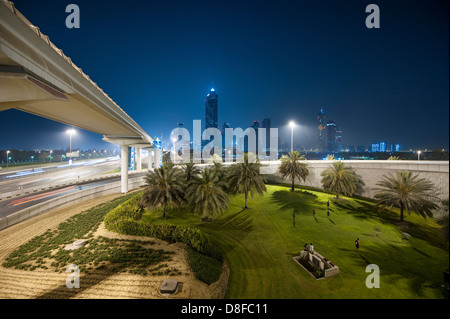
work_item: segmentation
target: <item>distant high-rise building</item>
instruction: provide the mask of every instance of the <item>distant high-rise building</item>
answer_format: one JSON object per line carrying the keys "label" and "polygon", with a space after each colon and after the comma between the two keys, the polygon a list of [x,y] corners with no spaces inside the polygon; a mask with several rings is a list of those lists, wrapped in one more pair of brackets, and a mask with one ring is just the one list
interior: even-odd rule
{"label": "distant high-rise building", "polygon": [[228,122],[224,122],[222,126],[222,134],[225,134],[225,130],[226,128],[230,128],[231,126],[232,125]]}
{"label": "distant high-rise building", "polygon": [[326,122],[325,124],[326,117],[323,108],[321,108],[321,109],[318,116],[317,115],[318,123],[318,152],[322,152],[326,150],[326,141],[325,137],[326,133]]}
{"label": "distant high-rise building", "polygon": [[398,144],[391,144],[390,149],[391,153],[395,152],[399,152],[400,150],[400,145]]}
{"label": "distant high-rise building", "polygon": [[225,129],[227,128],[231,128],[231,124],[228,122],[224,122],[222,126],[222,144],[224,149],[226,149],[228,147],[233,147],[233,141],[228,145],[226,145],[225,134]]}
{"label": "distant high-rise building", "polygon": [[334,121],[328,121],[326,125],[326,151],[329,152],[335,152],[336,150],[336,125]]}
{"label": "distant high-rise building", "polygon": [[342,138],[342,131],[340,126],[336,126],[335,144],[335,149],[337,152],[341,152],[343,151]]}
{"label": "distant high-rise building", "polygon": [[255,131],[255,138],[256,136],[255,143],[256,141],[255,145],[256,149],[255,150],[257,155],[258,151],[258,129],[260,126],[260,122],[255,120],[251,126]]}
{"label": "distant high-rise building", "polygon": [[205,100],[205,129],[210,128],[218,128],[218,95],[216,94],[214,89],[212,88],[210,92],[207,96]]}
{"label": "distant high-rise building", "polygon": [[384,141],[380,142],[379,143],[379,151],[382,152],[386,152],[387,148],[387,143]]}
{"label": "distant high-rise building", "polygon": [[371,146],[371,152],[378,152],[380,151],[380,147],[379,143],[373,143]]}
{"label": "distant high-rise building", "polygon": [[266,147],[265,145],[266,152],[266,156],[269,151],[270,153],[270,137],[271,119],[269,118],[264,118],[262,122],[262,127],[266,129]]}

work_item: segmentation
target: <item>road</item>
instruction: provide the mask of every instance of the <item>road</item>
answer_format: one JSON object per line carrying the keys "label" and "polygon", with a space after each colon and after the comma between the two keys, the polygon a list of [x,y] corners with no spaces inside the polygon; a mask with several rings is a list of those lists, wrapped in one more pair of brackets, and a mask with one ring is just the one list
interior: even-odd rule
{"label": "road", "polygon": [[[24,193],[28,189],[32,189],[56,186],[51,189],[38,191],[27,194],[6,199],[0,201],[0,219],[26,208],[48,200],[75,192],[102,185],[115,182],[120,181],[120,176],[105,176],[105,173],[109,172],[118,167],[120,161],[116,158],[106,158],[108,159],[94,160],[69,167],[54,166],[56,167],[35,168],[36,173],[31,173],[25,176],[10,179],[0,183],[0,193],[4,193],[16,190],[22,185]],[[95,177],[100,177],[104,175],[104,179],[81,182],[77,181]],[[146,174],[146,170],[141,173],[130,175],[129,178],[137,178]],[[14,172],[10,172],[8,176],[14,176]],[[63,186],[61,184],[72,184]],[[40,169],[45,171],[41,173]]]}
{"label": "road", "polygon": [[76,162],[71,165],[61,165],[37,167],[28,169],[2,173],[0,176],[0,194],[16,191],[21,187],[24,192],[27,190],[35,189],[39,187],[49,187],[62,184],[69,183],[88,178],[101,175],[114,170],[120,166],[119,158],[115,157],[110,157],[110,158],[90,160],[81,162]]}

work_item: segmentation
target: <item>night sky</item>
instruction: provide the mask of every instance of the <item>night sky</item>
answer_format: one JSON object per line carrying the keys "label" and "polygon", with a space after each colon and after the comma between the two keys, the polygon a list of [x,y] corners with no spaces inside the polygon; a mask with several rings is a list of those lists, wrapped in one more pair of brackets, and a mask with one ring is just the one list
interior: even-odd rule
{"label": "night sky", "polygon": [[[335,1],[282,1],[212,0],[208,1],[140,0],[115,1],[99,0],[13,0],[16,7],[60,48],[131,116],[150,136],[168,138],[171,130],[181,121],[191,131],[193,119],[204,119],[204,98],[213,86],[219,96],[219,128],[225,120],[235,127],[247,128],[255,120],[271,118],[273,127],[278,127],[287,142],[290,130],[286,125],[291,119],[299,124],[295,131],[295,144],[317,148],[316,116],[323,106],[328,119],[335,120],[343,129],[343,145],[366,145],[383,140],[401,144],[403,148],[449,148],[449,2],[444,0],[402,1],[357,0]],[[67,126],[14,110],[0,112],[0,149],[64,148],[68,145]],[[110,144],[102,142],[100,135],[80,130],[73,142],[73,148],[113,148]],[[366,5],[377,3],[381,11],[381,29],[369,29],[365,27]],[[71,3],[79,4],[81,12],[81,29],[67,29],[65,7]]]}

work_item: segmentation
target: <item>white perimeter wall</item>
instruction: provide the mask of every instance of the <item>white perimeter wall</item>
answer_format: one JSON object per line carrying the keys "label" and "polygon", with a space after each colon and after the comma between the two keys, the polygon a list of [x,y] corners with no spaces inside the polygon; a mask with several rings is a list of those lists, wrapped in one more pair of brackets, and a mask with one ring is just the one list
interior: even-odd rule
{"label": "white perimeter wall", "polygon": [[[396,171],[411,171],[418,174],[422,178],[424,178],[434,183],[436,187],[437,194],[441,199],[445,199],[449,197],[449,161],[404,161],[400,160],[396,161],[380,160],[367,161],[361,160],[344,160],[343,162],[355,169],[356,173],[361,176],[365,184],[363,196],[373,198],[374,193],[374,189],[383,176],[390,173],[395,174]],[[309,168],[310,174],[306,182],[295,180],[296,185],[302,185],[322,188],[321,181],[321,172],[330,166],[334,161],[317,160],[319,161],[307,161]],[[287,179],[283,181],[278,172],[268,178],[279,182],[292,183]],[[275,169],[279,166],[280,162],[261,162],[264,164],[268,164]]]}

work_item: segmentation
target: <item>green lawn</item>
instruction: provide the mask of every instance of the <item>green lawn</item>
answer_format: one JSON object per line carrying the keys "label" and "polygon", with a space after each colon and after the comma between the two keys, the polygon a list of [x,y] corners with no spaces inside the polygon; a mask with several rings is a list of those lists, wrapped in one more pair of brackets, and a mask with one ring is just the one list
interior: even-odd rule
{"label": "green lawn", "polygon": [[[244,202],[243,196],[234,196],[225,214],[210,223],[199,223],[199,217],[186,212],[174,211],[168,213],[173,217],[166,220],[161,219],[159,211],[145,212],[142,220],[149,223],[171,223],[181,225],[191,225],[199,227],[223,253],[230,266],[231,274],[226,298],[444,298],[449,296],[441,290],[442,273],[449,265],[448,243],[443,243],[438,237],[438,226],[431,220],[427,220],[415,215],[406,215],[407,232],[413,236],[409,241],[403,240],[397,224],[398,212],[379,213],[372,203],[364,200],[344,198],[334,205],[332,195],[315,191],[291,192],[284,186],[267,185],[267,192],[264,197],[256,197],[249,201],[250,210],[241,210]],[[292,260],[292,256],[297,256],[306,242],[314,244],[314,249],[340,267],[340,273],[334,277],[316,280]],[[366,266],[371,263],[380,267],[380,288],[367,289],[365,285],[366,277],[370,274],[365,272]],[[355,252],[354,241],[359,236],[361,246],[359,254]],[[329,198],[332,216],[326,217],[326,202]],[[312,216],[312,208],[316,207],[316,217]],[[295,227],[292,221],[295,213]],[[378,238],[375,231],[381,232]]]}

